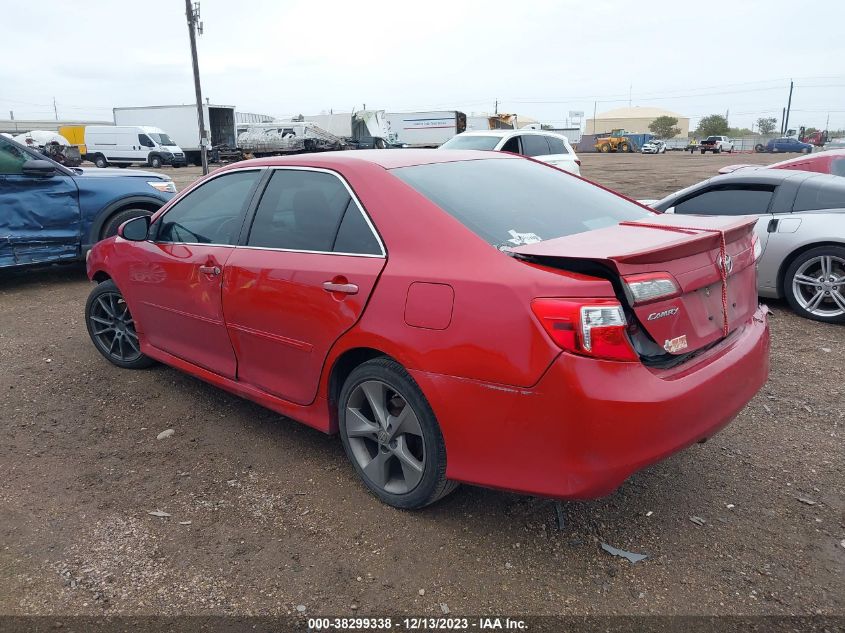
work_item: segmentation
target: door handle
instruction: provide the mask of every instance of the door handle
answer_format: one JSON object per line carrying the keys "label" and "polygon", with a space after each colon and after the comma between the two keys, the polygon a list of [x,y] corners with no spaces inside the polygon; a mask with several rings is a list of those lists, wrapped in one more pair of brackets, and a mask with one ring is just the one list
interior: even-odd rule
{"label": "door handle", "polygon": [[204,265],[199,267],[199,272],[204,274],[211,275],[218,275],[221,273],[221,269],[218,266]]}
{"label": "door handle", "polygon": [[350,283],[337,283],[330,281],[323,282],[323,289],[328,292],[333,293],[340,293],[352,295],[357,294],[359,289],[357,285]]}
{"label": "door handle", "polygon": [[771,219],[768,224],[767,229],[767,233],[772,233],[777,232],[778,224],[778,219]]}

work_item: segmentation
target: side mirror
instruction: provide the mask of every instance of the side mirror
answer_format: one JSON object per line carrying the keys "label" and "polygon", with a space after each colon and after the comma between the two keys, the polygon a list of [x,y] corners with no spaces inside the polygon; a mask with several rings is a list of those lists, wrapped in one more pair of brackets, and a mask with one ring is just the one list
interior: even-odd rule
{"label": "side mirror", "polygon": [[50,161],[38,159],[31,159],[23,163],[22,168],[22,175],[36,177],[52,177],[55,173],[55,166]]}
{"label": "side mirror", "polygon": [[148,236],[150,224],[150,216],[141,216],[128,220],[120,225],[117,232],[118,236],[129,241],[145,241]]}

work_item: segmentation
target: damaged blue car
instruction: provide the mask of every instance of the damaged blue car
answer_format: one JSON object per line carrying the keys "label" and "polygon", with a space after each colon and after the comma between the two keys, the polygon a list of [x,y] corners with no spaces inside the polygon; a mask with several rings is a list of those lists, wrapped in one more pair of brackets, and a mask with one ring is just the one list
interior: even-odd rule
{"label": "damaged blue car", "polygon": [[121,169],[97,169],[67,168],[9,138],[0,136],[0,268],[81,260],[93,244],[116,233],[119,226],[128,219],[153,213],[176,194],[175,184],[170,178],[151,172]]}

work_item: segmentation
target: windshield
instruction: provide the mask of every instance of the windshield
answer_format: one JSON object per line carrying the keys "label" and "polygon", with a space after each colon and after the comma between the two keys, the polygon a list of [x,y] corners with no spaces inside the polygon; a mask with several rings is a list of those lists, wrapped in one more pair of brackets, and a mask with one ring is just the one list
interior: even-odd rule
{"label": "windshield", "polygon": [[439,147],[442,149],[479,150],[493,150],[502,137],[492,136],[462,135],[457,135]]}
{"label": "windshield", "polygon": [[170,138],[167,134],[163,133],[150,133],[149,136],[158,144],[162,146],[177,146]]}
{"label": "windshield", "polygon": [[576,177],[536,162],[520,159],[483,159],[423,165],[392,169],[392,173],[432,201],[490,244],[500,248],[532,243],[601,228],[625,221],[642,219],[651,215],[645,209],[617,195]]}

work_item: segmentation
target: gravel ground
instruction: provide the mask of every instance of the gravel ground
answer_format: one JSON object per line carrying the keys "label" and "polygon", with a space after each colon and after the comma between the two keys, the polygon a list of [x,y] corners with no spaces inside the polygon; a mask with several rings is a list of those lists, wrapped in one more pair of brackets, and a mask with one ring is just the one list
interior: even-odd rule
{"label": "gravel ground", "polygon": [[[617,493],[601,500],[563,504],[564,529],[557,530],[551,501],[465,486],[436,506],[415,514],[390,509],[365,492],[344,456],[340,442],[163,366],[135,373],[110,366],[89,343],[82,316],[89,285],[80,267],[61,267],[0,275],[0,429],[0,614],[288,614],[375,615],[392,614],[441,615],[446,604],[452,614],[845,614],[845,388],[845,328],[800,320],[779,303],[772,304],[772,377],[760,393],[723,433],[632,477]],[[706,177],[730,162],[770,162],[771,156],[658,155],[582,155],[585,176],[635,197],[658,197]],[[601,550],[601,542],[649,556],[635,565]],[[193,169],[170,170],[181,186],[197,176]],[[155,439],[166,428],[176,431],[169,439]]]}

